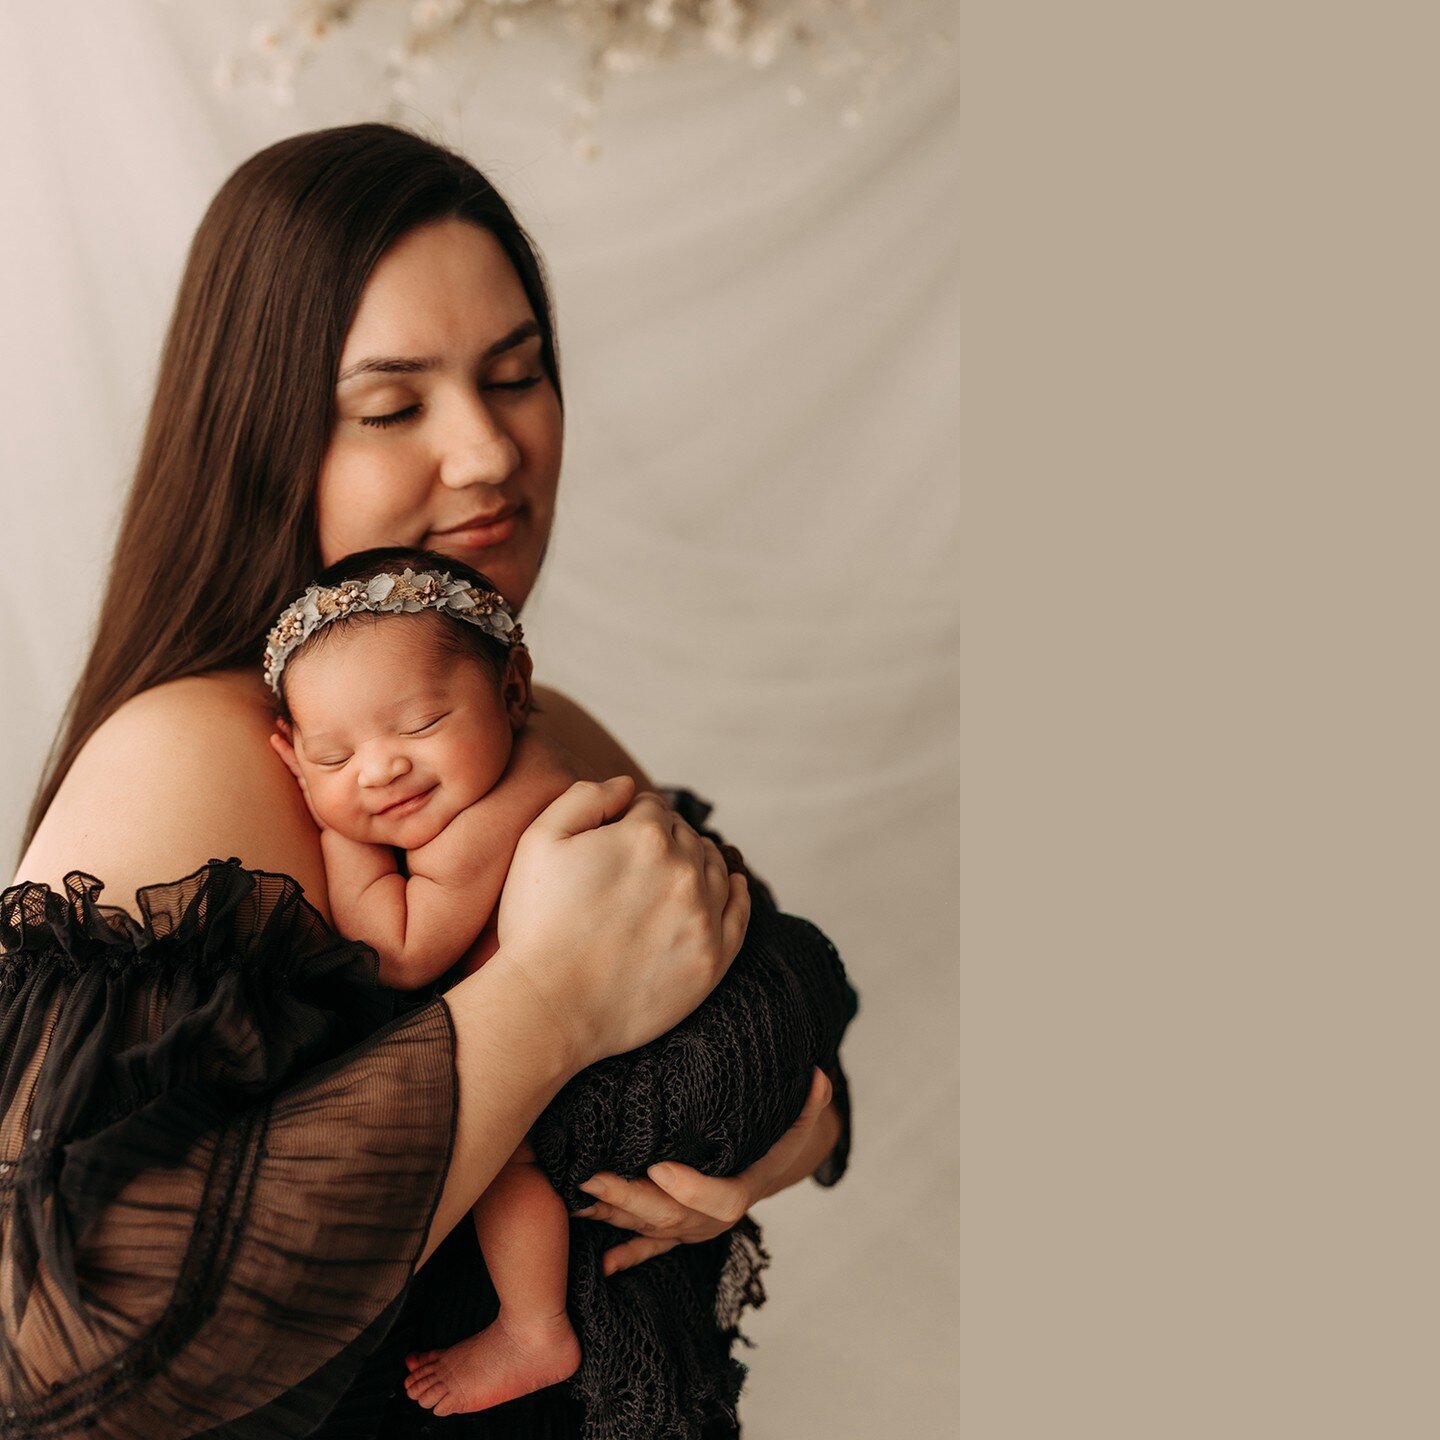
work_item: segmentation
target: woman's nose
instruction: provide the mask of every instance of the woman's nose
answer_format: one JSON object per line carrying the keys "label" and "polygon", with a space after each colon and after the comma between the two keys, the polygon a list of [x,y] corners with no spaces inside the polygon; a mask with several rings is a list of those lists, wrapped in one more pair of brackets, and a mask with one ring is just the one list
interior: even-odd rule
{"label": "woman's nose", "polygon": [[520,464],[520,452],[509,432],[499,423],[481,397],[476,396],[462,413],[457,413],[451,428],[446,432],[438,477],[448,487],[462,489],[478,483],[499,485],[508,480]]}
{"label": "woman's nose", "polygon": [[359,778],[362,786],[379,789],[410,772],[411,765],[407,757],[398,750],[385,753],[374,753],[364,756],[360,767]]}

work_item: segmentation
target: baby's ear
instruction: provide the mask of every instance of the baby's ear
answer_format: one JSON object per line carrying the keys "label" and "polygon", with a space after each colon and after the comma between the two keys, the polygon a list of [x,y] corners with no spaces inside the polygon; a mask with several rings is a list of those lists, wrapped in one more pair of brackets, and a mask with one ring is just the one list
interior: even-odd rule
{"label": "baby's ear", "polygon": [[513,731],[518,731],[524,726],[532,708],[532,692],[531,679],[533,667],[528,649],[521,643],[510,647],[502,690],[502,694]]}
{"label": "baby's ear", "polygon": [[301,777],[301,773],[298,758],[293,747],[291,727],[282,720],[276,719],[276,731],[271,733],[269,739],[271,747],[298,781]]}

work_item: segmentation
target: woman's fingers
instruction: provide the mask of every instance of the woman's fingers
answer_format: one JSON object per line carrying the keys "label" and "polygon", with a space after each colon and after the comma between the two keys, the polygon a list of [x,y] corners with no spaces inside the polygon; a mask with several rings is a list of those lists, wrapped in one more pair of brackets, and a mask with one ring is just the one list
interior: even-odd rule
{"label": "woman's fingers", "polygon": [[652,1237],[688,1241],[707,1239],[736,1224],[754,1202],[746,1177],[709,1177],[685,1165],[669,1162],[652,1167],[649,1176],[626,1180],[603,1171],[580,1187],[597,1197],[593,1204],[576,1213],[582,1218],[599,1220]]}
{"label": "woman's fingers", "polygon": [[577,781],[551,803],[532,823],[532,827],[554,839],[566,838],[595,829],[619,815],[630,804],[635,782],[632,777],[621,775],[602,782]]}
{"label": "woman's fingers", "polygon": [[674,1248],[679,1242],[675,1240],[637,1236],[605,1251],[602,1261],[603,1272],[608,1276],[633,1267],[648,1259]]}
{"label": "woman's fingers", "polygon": [[833,1084],[824,1070],[817,1066],[813,1071],[811,1084],[805,1104],[800,1115],[794,1123],[795,1127],[809,1126],[829,1104],[833,1093]]}
{"label": "woman's fingers", "polygon": [[787,1163],[789,1151],[804,1143],[811,1128],[832,1099],[833,1085],[817,1066],[801,1114],[773,1149],[738,1177],[711,1177],[678,1162],[662,1162],[650,1167],[647,1178],[628,1180],[603,1171],[580,1187],[598,1198],[576,1214],[636,1233],[635,1237],[605,1251],[603,1265],[607,1276],[629,1268],[680,1244],[709,1239],[737,1225],[757,1199],[770,1192],[764,1180],[768,1169]]}
{"label": "woman's fingers", "polygon": [[716,844],[707,838],[704,842],[705,850],[704,862],[707,891],[712,905],[722,910],[728,899],[730,891],[730,873],[724,858]]}
{"label": "woman's fingers", "polygon": [[553,1009],[563,1039],[572,1040],[576,1068],[637,1047],[673,1026],[711,991],[739,950],[749,915],[749,898],[743,878],[730,876],[717,849],[679,821],[658,794],[636,793],[630,776],[602,783],[576,782],[533,821],[518,842],[498,907],[499,956],[505,964],[522,967],[531,985]]}
{"label": "woman's fingers", "polygon": [[753,1199],[744,1176],[726,1177],[708,1176],[693,1168],[676,1162],[665,1162],[651,1167],[648,1173],[653,1181],[676,1202],[690,1211],[710,1217],[727,1228],[737,1223],[749,1209]]}
{"label": "woman's fingers", "polygon": [[594,1203],[582,1212],[582,1218],[601,1220],[621,1228],[632,1229],[647,1234],[673,1238],[687,1219],[687,1211],[653,1182],[644,1178],[626,1180],[607,1172],[596,1175],[579,1188],[596,1197]]}
{"label": "woman's fingers", "polygon": [[739,951],[743,942],[750,916],[751,902],[746,878],[742,872],[728,874],[728,896],[721,919],[722,954],[727,966]]}
{"label": "woman's fingers", "polygon": [[673,829],[674,812],[664,799],[653,791],[641,791],[636,793],[625,812],[624,820],[629,821],[638,819],[653,821],[668,831]]}

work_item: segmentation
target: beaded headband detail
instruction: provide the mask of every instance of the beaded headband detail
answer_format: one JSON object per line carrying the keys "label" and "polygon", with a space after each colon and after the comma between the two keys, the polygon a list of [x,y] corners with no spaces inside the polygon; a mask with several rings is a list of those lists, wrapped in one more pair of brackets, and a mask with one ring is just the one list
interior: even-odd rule
{"label": "beaded headband detail", "polygon": [[322,627],[336,620],[360,613],[416,613],[428,608],[474,625],[506,645],[523,644],[523,629],[498,591],[475,589],[468,581],[453,578],[448,572],[414,571],[407,567],[401,574],[385,573],[366,580],[347,580],[336,586],[312,585],[283,612],[267,636],[264,661],[265,680],[278,697],[281,673],[292,654]]}

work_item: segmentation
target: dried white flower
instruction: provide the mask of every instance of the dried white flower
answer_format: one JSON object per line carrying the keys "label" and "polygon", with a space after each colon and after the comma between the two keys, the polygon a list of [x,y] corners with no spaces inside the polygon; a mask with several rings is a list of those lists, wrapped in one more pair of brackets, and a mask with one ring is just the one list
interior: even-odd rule
{"label": "dried white flower", "polygon": [[757,68],[766,68],[774,62],[780,52],[783,37],[778,27],[771,25],[760,28],[752,38],[749,47],[749,61]]}
{"label": "dried white flower", "polygon": [[602,53],[602,64],[610,71],[620,73],[631,73],[643,67],[644,57],[639,52],[611,46]]}
{"label": "dried white flower", "polygon": [[[293,104],[298,73],[319,48],[349,29],[362,13],[386,10],[395,16],[387,48],[374,42],[368,52],[383,64],[383,83],[397,102],[416,95],[416,76],[431,76],[439,61],[454,76],[468,45],[511,40],[525,24],[549,25],[574,37],[581,52],[578,87],[554,81],[546,88],[584,122],[594,117],[604,76],[633,74],[671,56],[706,52],[725,60],[766,70],[798,56],[821,82],[819,90],[787,73],[781,92],[789,106],[799,106],[828,93],[844,104],[839,123],[854,129],[907,47],[896,43],[897,28],[885,31],[891,8],[871,0],[408,0],[383,6],[376,0],[288,0],[286,17],[254,26],[247,48],[217,65],[212,76],[216,90],[229,91],[243,81],[257,83],[277,105]],[[575,141],[576,158],[595,159],[600,147],[587,135]],[[425,80],[427,97],[437,87]],[[278,11],[282,0],[267,0]]]}

